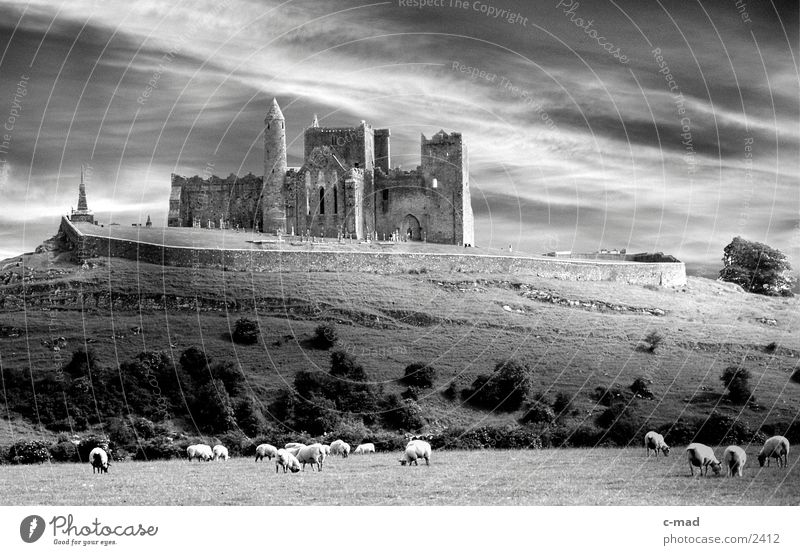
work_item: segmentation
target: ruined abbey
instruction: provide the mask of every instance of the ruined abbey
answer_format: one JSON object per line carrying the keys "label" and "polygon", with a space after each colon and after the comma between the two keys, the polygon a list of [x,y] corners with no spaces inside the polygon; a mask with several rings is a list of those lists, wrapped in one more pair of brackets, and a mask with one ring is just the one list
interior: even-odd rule
{"label": "ruined abbey", "polygon": [[468,179],[468,155],[460,133],[438,132],[429,139],[421,136],[421,165],[411,172],[391,167],[389,129],[374,129],[363,121],[357,127],[343,128],[321,127],[316,119],[304,132],[304,161],[301,167],[287,167],[285,119],[277,102],[274,98],[265,119],[264,138],[264,176],[192,177],[172,176],[168,226],[241,228],[292,235],[407,240],[462,245],[474,244],[473,221]]}

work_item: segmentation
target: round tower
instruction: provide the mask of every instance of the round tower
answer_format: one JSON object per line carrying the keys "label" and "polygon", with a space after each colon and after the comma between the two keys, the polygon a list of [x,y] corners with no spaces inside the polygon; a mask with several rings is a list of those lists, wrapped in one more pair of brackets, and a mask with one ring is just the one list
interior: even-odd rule
{"label": "round tower", "polygon": [[287,169],[286,141],[285,130],[285,119],[277,102],[274,98],[265,118],[264,141],[264,185],[262,198],[263,206],[263,231],[267,233],[286,232],[286,221],[284,191],[284,181]]}

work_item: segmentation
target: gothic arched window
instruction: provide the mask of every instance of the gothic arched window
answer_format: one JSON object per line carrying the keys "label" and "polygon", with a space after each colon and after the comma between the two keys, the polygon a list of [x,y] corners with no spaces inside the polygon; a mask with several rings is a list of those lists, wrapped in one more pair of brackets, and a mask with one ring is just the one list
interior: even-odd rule
{"label": "gothic arched window", "polygon": [[319,192],[319,214],[324,216],[325,212],[325,201],[324,197],[325,193],[324,191],[324,187],[320,187]]}

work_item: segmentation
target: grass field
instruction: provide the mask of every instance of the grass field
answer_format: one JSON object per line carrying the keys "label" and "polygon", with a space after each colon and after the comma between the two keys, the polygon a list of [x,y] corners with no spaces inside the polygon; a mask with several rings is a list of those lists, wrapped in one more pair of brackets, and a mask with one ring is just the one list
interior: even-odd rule
{"label": "grass field", "polygon": [[795,505],[800,503],[800,470],[796,456],[790,457],[788,469],[757,467],[757,448],[748,448],[748,462],[742,478],[708,477],[691,476],[682,448],[674,448],[670,457],[646,458],[643,449],[574,449],[523,451],[434,451],[431,466],[401,467],[398,462],[400,452],[327,459],[322,472],[276,473],[274,463],[241,458],[205,463],[182,460],[115,463],[107,475],[93,475],[89,464],[55,464],[0,467],[0,505]]}

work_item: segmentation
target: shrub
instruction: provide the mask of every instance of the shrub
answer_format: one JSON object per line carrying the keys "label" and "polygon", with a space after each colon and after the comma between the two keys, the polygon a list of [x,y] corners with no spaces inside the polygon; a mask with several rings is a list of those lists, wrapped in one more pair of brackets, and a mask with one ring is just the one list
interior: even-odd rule
{"label": "shrub", "polygon": [[447,388],[442,391],[442,396],[446,399],[451,401],[455,401],[459,397],[460,391],[459,385],[456,380],[452,380],[449,384]]}
{"label": "shrub", "polygon": [[420,389],[416,387],[410,387],[401,393],[401,397],[404,399],[408,399],[410,400],[417,401],[420,393]]}
{"label": "shrub", "polygon": [[359,419],[352,417],[343,417],[337,425],[337,426],[330,430],[329,436],[334,439],[341,439],[350,444],[352,448],[361,443],[364,438],[368,437],[371,433],[370,429]]}
{"label": "shrub", "polygon": [[642,341],[637,347],[637,350],[645,352],[654,353],[658,346],[662,343],[663,339],[662,335],[655,331],[651,331]]}
{"label": "shrub", "polygon": [[384,408],[383,419],[386,425],[394,429],[409,431],[417,431],[425,426],[426,421],[422,414],[422,409],[414,400],[408,399],[402,399],[393,394],[389,394],[384,401]]}
{"label": "shrub", "polygon": [[320,349],[328,349],[334,346],[338,339],[338,334],[336,328],[331,324],[320,324],[315,330],[313,341],[316,347]]}
{"label": "shrub", "polygon": [[91,435],[81,439],[78,445],[78,453],[81,461],[89,461],[89,455],[92,449],[96,447],[100,447],[105,450],[109,457],[112,457],[115,450],[115,445],[108,437]]}
{"label": "shrub", "polygon": [[555,413],[551,407],[544,403],[539,401],[532,401],[525,406],[523,410],[523,415],[520,419],[520,423],[524,424],[539,423],[549,424],[555,421],[556,417]]}
{"label": "shrub", "polygon": [[176,443],[172,438],[164,436],[159,436],[150,439],[139,444],[133,458],[136,460],[168,459],[181,458],[185,453],[186,446]]}
{"label": "shrub", "polygon": [[469,450],[493,448],[502,449],[537,449],[542,447],[541,435],[530,429],[518,426],[497,427],[493,426],[484,426],[476,428],[449,428],[434,437],[430,442],[433,449],[465,449]]}
{"label": "shrub", "polygon": [[531,387],[530,368],[524,363],[511,359],[504,361],[498,362],[493,373],[489,375],[479,375],[474,381],[470,389],[466,389],[462,394],[466,401],[474,405],[484,408],[502,411],[513,411],[519,409],[525,399],[528,395]]}
{"label": "shrub", "polygon": [[266,419],[257,401],[252,397],[249,396],[238,400],[235,404],[235,419],[240,429],[245,433],[251,436],[261,435],[267,432],[270,428]]}
{"label": "shrub", "polygon": [[417,362],[407,366],[404,371],[404,375],[400,380],[403,384],[420,388],[428,388],[433,386],[436,379],[437,373],[434,367],[430,365],[421,362]]}
{"label": "shrub", "polygon": [[645,399],[652,399],[655,397],[649,387],[651,380],[647,380],[646,378],[640,376],[636,378],[629,388],[635,396]]}
{"label": "shrub", "polygon": [[627,402],[629,395],[619,388],[608,388],[604,386],[597,386],[592,396],[592,398],[600,404],[608,407],[609,406],[616,402]]}
{"label": "shrub", "polygon": [[752,399],[752,391],[749,384],[749,380],[751,376],[748,370],[734,366],[725,369],[720,377],[721,380],[728,391],[727,396],[732,403],[741,405]]}
{"label": "shrub", "polygon": [[233,341],[240,344],[254,344],[259,340],[260,332],[258,322],[244,317],[242,317],[236,321],[232,335]]}
{"label": "shrub", "polygon": [[625,446],[632,442],[637,436],[643,424],[640,417],[636,413],[634,407],[621,402],[615,402],[596,418],[596,424],[600,427],[605,429],[605,433],[599,438],[599,442],[605,442],[621,446]]}
{"label": "shrub", "polygon": [[336,350],[331,355],[331,362],[330,375],[336,377],[346,379],[352,381],[363,382],[367,382],[367,376],[363,366],[360,365],[353,356],[341,350]]}
{"label": "shrub", "polygon": [[76,445],[70,441],[60,441],[50,447],[50,454],[53,460],[59,462],[79,462],[78,449]]}
{"label": "shrub", "polygon": [[705,443],[709,445],[718,445],[723,443],[730,444],[743,444],[751,442],[756,437],[756,433],[749,429],[745,422],[713,411],[706,419],[700,418],[696,419],[697,432],[694,441]]}
{"label": "shrub", "polygon": [[764,347],[764,351],[768,353],[772,353],[775,352],[778,346],[776,342],[773,341]]}
{"label": "shrub", "polygon": [[231,399],[221,380],[214,380],[201,387],[197,394],[192,413],[195,423],[203,429],[215,432],[222,432],[230,430],[236,426],[235,415]]}
{"label": "shrub", "polygon": [[47,462],[50,458],[50,452],[48,448],[48,443],[40,440],[23,440],[13,444],[9,450],[8,459],[12,464],[30,464]]}
{"label": "shrub", "polygon": [[761,431],[767,438],[775,435],[781,435],[787,438],[792,445],[800,443],[800,421],[795,420],[793,421],[782,421],[766,423],[761,427]]}
{"label": "shrub", "polygon": [[793,382],[800,384],[800,369],[796,369],[792,374],[790,378]]}
{"label": "shrub", "polygon": [[572,397],[568,394],[564,392],[558,392],[552,405],[553,410],[558,418],[560,418],[569,415],[573,409],[573,404]]}

